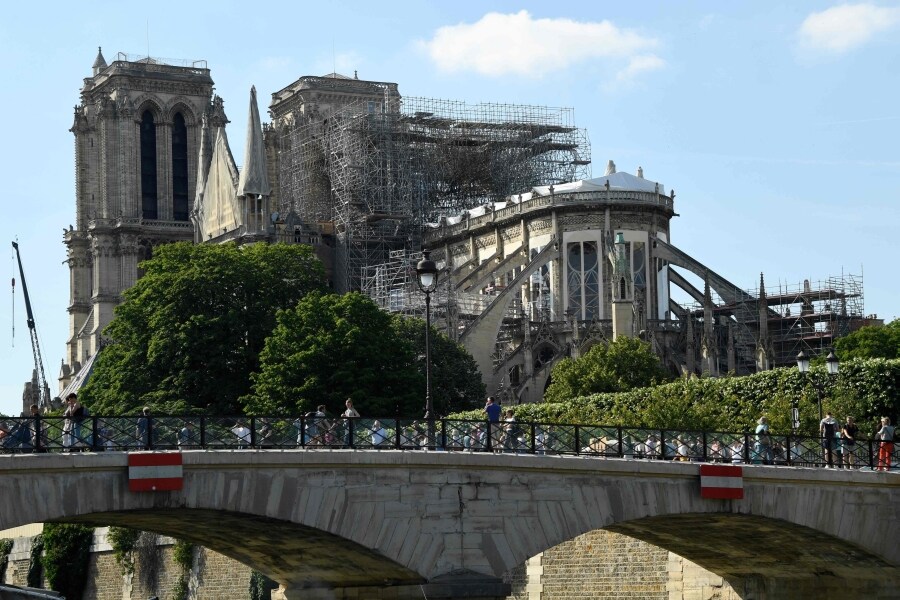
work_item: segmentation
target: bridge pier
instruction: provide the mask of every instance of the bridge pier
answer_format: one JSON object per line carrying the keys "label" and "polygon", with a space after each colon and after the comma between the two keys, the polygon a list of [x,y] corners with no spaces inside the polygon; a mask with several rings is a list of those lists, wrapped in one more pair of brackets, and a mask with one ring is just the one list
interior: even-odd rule
{"label": "bridge pier", "polygon": [[376,586],[364,586],[341,588],[301,588],[292,590],[283,586],[272,594],[272,600],[361,600],[455,600],[504,600],[511,595],[511,586],[497,578],[467,571],[462,571],[437,577],[428,582],[416,585]]}

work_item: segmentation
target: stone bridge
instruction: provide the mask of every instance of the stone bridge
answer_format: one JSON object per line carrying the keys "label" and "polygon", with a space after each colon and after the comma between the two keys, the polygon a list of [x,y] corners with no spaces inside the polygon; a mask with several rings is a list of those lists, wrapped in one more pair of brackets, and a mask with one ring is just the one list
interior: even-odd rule
{"label": "stone bridge", "polygon": [[603,527],[670,550],[723,577],[738,591],[750,580],[770,598],[829,597],[839,589],[841,597],[894,598],[900,582],[900,475],[891,473],[757,466],[744,466],[744,500],[702,500],[699,491],[699,467],[696,463],[554,456],[383,450],[297,450],[184,451],[184,486],[182,491],[134,493],[128,490],[125,452],[0,455],[0,529],[35,522],[60,521],[100,525],[125,525],[191,541],[237,559],[283,584],[287,598],[504,598],[509,592],[501,577],[528,558],[583,533]]}

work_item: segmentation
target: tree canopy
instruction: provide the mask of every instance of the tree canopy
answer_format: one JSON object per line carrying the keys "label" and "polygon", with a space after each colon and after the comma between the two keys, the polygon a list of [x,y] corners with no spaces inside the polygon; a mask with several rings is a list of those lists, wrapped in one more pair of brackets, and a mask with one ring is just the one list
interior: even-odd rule
{"label": "tree canopy", "polygon": [[111,341],[100,353],[93,374],[79,396],[96,413],[124,413],[148,404],[158,412],[174,413],[200,409],[217,415],[240,412],[239,398],[250,391],[250,373],[258,369],[260,352],[275,325],[277,310],[291,308],[308,293],[325,288],[324,269],[309,246],[277,244],[223,245],[178,243],[157,247],[152,258],[140,264],[145,274],[124,295],[124,299],[104,333]]}
{"label": "tree canopy", "polygon": [[565,358],[552,368],[551,383],[545,394],[545,402],[558,402],[592,394],[608,392],[621,392],[652,385],[665,381],[670,378],[648,343],[634,338],[620,337],[613,342],[596,344],[584,355],[576,359]]}
{"label": "tree canopy", "polygon": [[253,393],[242,400],[248,413],[264,415],[297,415],[324,403],[330,412],[340,414],[346,399],[351,398],[360,414],[381,416],[408,413],[421,404],[423,386],[419,385],[412,344],[398,335],[391,325],[392,317],[360,293],[342,295],[313,293],[301,300],[295,307],[278,313],[277,324],[261,354],[259,372],[252,375]]}
{"label": "tree canopy", "polygon": [[841,361],[856,358],[884,358],[889,359],[900,358],[900,318],[881,326],[869,326],[863,327],[835,341],[835,350]]}
{"label": "tree canopy", "polygon": [[[433,405],[438,416],[444,416],[451,413],[483,406],[485,393],[485,386],[475,360],[461,344],[453,341],[432,327],[430,334],[432,393]],[[422,378],[422,390],[425,385],[425,320],[414,318],[405,318],[395,315],[391,324],[401,337],[412,342],[418,370]]]}

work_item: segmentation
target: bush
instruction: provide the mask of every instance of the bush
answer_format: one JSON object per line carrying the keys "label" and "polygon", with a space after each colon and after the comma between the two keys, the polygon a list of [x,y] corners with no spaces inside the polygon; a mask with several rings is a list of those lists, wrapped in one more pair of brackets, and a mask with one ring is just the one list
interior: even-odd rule
{"label": "bush", "polygon": [[[895,423],[900,412],[900,359],[856,359],[841,362],[839,375],[829,376],[824,367],[814,367],[806,375],[793,368],[782,368],[741,377],[730,376],[719,378],[683,378],[668,384],[615,393],[605,393],[566,399],[559,402],[513,406],[517,420],[556,423],[602,424],[667,429],[695,429],[737,431],[753,430],[760,415],[767,414],[773,431],[790,431],[792,399],[798,401],[802,433],[813,435],[818,433],[818,395],[821,388],[823,412],[830,410],[836,417],[854,416],[864,435],[871,435],[874,418],[888,415]],[[452,418],[484,420],[483,410],[456,413]]]}

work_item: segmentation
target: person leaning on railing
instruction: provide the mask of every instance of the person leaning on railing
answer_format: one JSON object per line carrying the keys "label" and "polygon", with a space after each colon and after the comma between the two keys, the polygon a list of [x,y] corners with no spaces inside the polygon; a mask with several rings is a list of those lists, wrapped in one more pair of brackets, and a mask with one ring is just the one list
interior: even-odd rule
{"label": "person leaning on railing", "polygon": [[891,425],[889,417],[882,417],[881,422],[881,427],[876,433],[875,437],[878,445],[878,458],[876,470],[890,470],[892,463],[892,457],[894,445],[894,441],[895,427]]}

